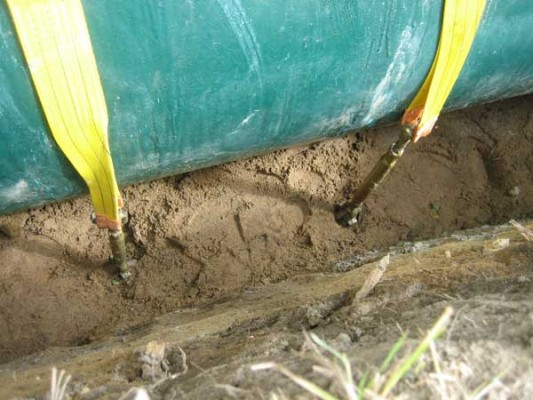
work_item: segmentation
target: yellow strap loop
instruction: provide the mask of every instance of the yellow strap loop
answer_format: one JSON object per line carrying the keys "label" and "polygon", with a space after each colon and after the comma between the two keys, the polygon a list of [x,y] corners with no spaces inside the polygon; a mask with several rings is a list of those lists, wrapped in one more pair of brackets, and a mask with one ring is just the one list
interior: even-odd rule
{"label": "yellow strap loop", "polygon": [[460,73],[468,55],[485,7],[486,0],[445,0],[441,32],[437,52],[430,71],[423,85],[403,116],[402,123],[413,126],[414,141],[430,134],[445,103]]}
{"label": "yellow strap loop", "polygon": [[82,7],[80,0],[7,0],[7,1],[35,88],[53,136],[60,148],[87,184],[95,210],[97,225],[101,228],[121,230],[121,222],[119,210],[123,205],[117,184],[108,142],[108,116],[103,92]]}

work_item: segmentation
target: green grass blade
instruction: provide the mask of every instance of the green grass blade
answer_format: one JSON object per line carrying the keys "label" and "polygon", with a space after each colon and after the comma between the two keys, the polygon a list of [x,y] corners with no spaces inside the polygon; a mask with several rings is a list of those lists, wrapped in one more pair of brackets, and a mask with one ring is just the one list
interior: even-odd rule
{"label": "green grass blade", "polygon": [[315,334],[313,333],[309,333],[309,335],[313,342],[319,346],[319,347],[328,352],[334,356],[338,359],[342,361],[344,360],[345,356],[339,352]]}
{"label": "green grass blade", "polygon": [[386,370],[392,362],[399,351],[400,351],[404,344],[407,336],[408,335],[404,333],[396,342],[392,348],[389,352],[386,358],[383,362],[380,368],[380,372],[382,372]]}
{"label": "green grass blade", "polygon": [[435,340],[443,333],[453,314],[453,310],[451,307],[447,307],[442,315],[432,328],[430,330],[422,342],[421,342],[410,356],[394,370],[386,382],[383,389],[380,394],[382,397],[386,397],[403,377],[408,373],[415,363],[427,350],[429,348],[430,342]]}
{"label": "green grass blade", "polygon": [[358,394],[357,392],[358,398],[359,400],[363,400],[364,398],[364,394],[368,384],[368,372],[365,372],[361,378],[361,379],[358,385]]}

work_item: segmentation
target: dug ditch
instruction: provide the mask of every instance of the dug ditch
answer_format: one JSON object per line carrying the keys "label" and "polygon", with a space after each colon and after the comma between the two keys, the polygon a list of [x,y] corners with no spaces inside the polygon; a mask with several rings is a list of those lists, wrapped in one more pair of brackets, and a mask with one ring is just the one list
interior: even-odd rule
{"label": "dug ditch", "polygon": [[0,363],[53,347],[84,345],[147,325],[154,317],[181,310],[186,315],[196,308],[203,309],[235,301],[250,292],[258,291],[266,296],[275,283],[306,278],[309,274],[338,272],[338,262],[375,249],[381,250],[405,241],[413,242],[445,235],[453,231],[532,216],[533,206],[533,97],[524,97],[443,115],[435,133],[410,149],[386,182],[369,201],[365,217],[356,230],[346,230],[336,225],[331,214],[332,205],[361,179],[397,135],[398,126],[376,129],[325,142],[277,152],[183,175],[131,186],[123,190],[129,214],[128,249],[136,261],[134,283],[126,286],[117,280],[111,268],[103,266],[107,255],[106,237],[93,226],[88,218],[91,208],[88,198],[77,199],[0,218]]}

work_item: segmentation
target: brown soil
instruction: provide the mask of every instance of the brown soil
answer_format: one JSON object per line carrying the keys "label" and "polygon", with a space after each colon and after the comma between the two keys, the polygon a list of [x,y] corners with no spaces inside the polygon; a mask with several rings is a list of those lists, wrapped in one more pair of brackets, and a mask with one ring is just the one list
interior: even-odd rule
{"label": "brown soil", "polygon": [[383,249],[399,242],[439,236],[453,231],[533,215],[533,116],[533,97],[524,97],[444,115],[433,135],[410,148],[393,173],[368,202],[364,219],[354,231],[336,226],[331,214],[332,205],[357,184],[396,137],[398,126],[391,126],[320,143],[270,154],[192,173],[125,188],[124,194],[130,218],[127,230],[129,251],[136,261],[135,278],[131,286],[118,281],[112,267],[103,265],[108,251],[107,238],[88,219],[92,207],[86,197],[0,218],[0,363],[51,347],[84,345],[110,334],[124,331],[154,317],[186,307],[198,307],[238,298],[249,290],[304,274],[337,272],[339,261],[372,249]]}
{"label": "brown soil", "polygon": [[[437,342],[440,366],[446,379],[446,396],[439,395],[439,383],[436,379],[431,358],[423,357],[422,371],[407,376],[395,390],[396,398],[444,399],[465,399],[478,388],[491,384],[489,399],[529,399],[533,393],[533,246],[508,225],[496,229],[489,227],[454,234],[447,238],[406,244],[389,249],[391,261],[383,279],[367,298],[357,300],[355,293],[375,268],[376,263],[359,266],[360,256],[340,263],[348,272],[334,274],[314,273],[290,278],[280,283],[264,285],[246,291],[236,298],[208,306],[183,309],[129,328],[116,330],[113,334],[87,345],[68,348],[55,348],[0,366],[0,398],[45,398],[52,365],[65,370],[74,377],[67,389],[67,399],[134,399],[123,395],[135,387],[146,387],[152,399],[246,399],[271,398],[271,393],[297,399],[311,398],[303,390],[275,371],[251,371],[251,366],[266,361],[275,361],[334,393],[343,393],[335,379],[320,374],[311,366],[316,363],[305,350],[302,329],[311,330],[350,357],[356,381],[366,372],[376,371],[397,339],[405,332],[408,340],[401,356],[410,354],[421,339],[422,332],[428,329],[447,306],[455,308],[455,316],[444,337]],[[375,257],[381,254],[365,254]]]}

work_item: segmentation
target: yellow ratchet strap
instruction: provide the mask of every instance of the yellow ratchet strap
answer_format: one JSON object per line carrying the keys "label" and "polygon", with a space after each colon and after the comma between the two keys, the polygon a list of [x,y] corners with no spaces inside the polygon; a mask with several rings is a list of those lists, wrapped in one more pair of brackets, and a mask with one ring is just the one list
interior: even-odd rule
{"label": "yellow ratchet strap", "polygon": [[416,142],[420,138],[430,134],[445,103],[461,71],[469,52],[482,16],[485,6],[486,0],[445,0],[443,19],[440,38],[436,55],[429,73],[423,85],[403,116],[402,124],[409,125],[413,128],[413,141]]}
{"label": "yellow ratchet strap", "polygon": [[96,215],[96,222],[99,227],[115,230],[121,230],[120,210],[122,202],[116,179],[108,141],[108,118],[104,95],[99,76],[82,5],[80,0],[6,0],[8,4],[36,91],[55,141],[86,183],[89,189]]}

